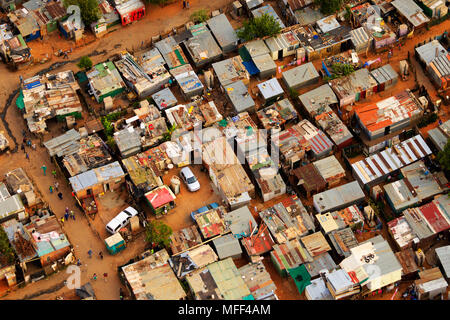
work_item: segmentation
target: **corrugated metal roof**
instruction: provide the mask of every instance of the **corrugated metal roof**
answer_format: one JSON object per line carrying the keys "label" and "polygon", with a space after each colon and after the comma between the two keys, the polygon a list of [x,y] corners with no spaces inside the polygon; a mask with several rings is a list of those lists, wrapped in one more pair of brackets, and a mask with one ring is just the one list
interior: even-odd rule
{"label": "corrugated metal roof", "polygon": [[420,134],[413,137],[378,153],[352,164],[352,170],[356,173],[358,178],[364,185],[383,177],[400,168],[426,156],[432,153],[430,149]]}
{"label": "corrugated metal roof", "polygon": [[232,233],[235,237],[240,238],[244,236],[248,236],[253,230],[249,230],[257,226],[257,224],[247,205],[227,213],[224,216],[224,221],[226,226],[230,229]]}
{"label": "corrugated metal roof", "polygon": [[[73,150],[75,147],[77,151],[79,146],[78,142],[81,138],[80,134],[76,129],[72,129],[59,136],[47,141],[43,143],[47,149],[51,157],[55,155],[61,157],[65,155],[68,150]],[[73,152],[68,151],[71,153]]]}
{"label": "corrugated metal roof", "polygon": [[368,43],[370,40],[371,39],[369,35],[368,35],[363,27],[359,27],[359,28],[351,30],[350,32],[352,40],[356,48],[363,45],[368,45]]}
{"label": "corrugated metal roof", "polygon": [[438,248],[435,249],[436,254],[443,268],[447,278],[450,278],[450,245],[449,245],[447,246],[446,246]]}
{"label": "corrugated metal roof", "polygon": [[306,249],[312,257],[314,257],[324,253],[331,250],[331,248],[321,231],[299,238],[304,245]]}
{"label": "corrugated metal roof", "polygon": [[406,17],[411,24],[415,27],[421,26],[423,24],[431,20],[424,14],[422,9],[412,0],[396,0],[391,2],[391,3],[402,15]]}
{"label": "corrugated metal roof", "polygon": [[125,174],[120,165],[118,161],[113,162],[113,163],[97,168],[88,171],[75,176],[68,179],[75,193],[76,192],[93,186],[96,184],[116,178],[123,177]]}
{"label": "corrugated metal roof", "polygon": [[422,201],[449,189],[439,183],[435,174],[431,174],[428,170],[423,161],[418,161],[401,169],[402,174],[407,181],[414,189],[420,201]]}
{"label": "corrugated metal roof", "polygon": [[291,69],[282,73],[282,77],[287,84],[289,88],[296,87],[303,84],[316,79],[318,80],[320,76],[316,69],[311,62],[306,63]]}
{"label": "corrugated metal roof", "polygon": [[245,297],[251,294],[249,289],[243,280],[231,257],[211,264],[207,267],[211,274],[225,300],[240,300]]}
{"label": "corrugated metal roof", "polygon": [[313,163],[316,167],[324,179],[328,181],[333,179],[337,179],[345,177],[345,170],[334,155],[330,156],[314,162]]}
{"label": "corrugated metal roof", "polygon": [[344,185],[322,192],[313,196],[313,200],[314,206],[319,213],[322,213],[348,206],[357,202],[362,201],[365,197],[365,195],[357,181],[353,181]]}
{"label": "corrugated metal roof", "polygon": [[242,81],[240,80],[225,86],[225,90],[227,95],[228,96],[237,112],[242,112],[254,107],[255,103],[248,91],[248,89]]}
{"label": "corrugated metal roof", "polygon": [[331,271],[337,268],[337,266],[332,258],[328,252],[315,256],[313,261],[311,262],[307,262],[305,263],[305,267],[311,277],[315,277],[319,275],[324,269]]}
{"label": "corrugated metal roof", "polygon": [[224,259],[226,258],[241,255],[242,251],[239,241],[232,234],[228,234],[214,240],[213,241],[215,247],[218,255],[220,259]]}
{"label": "corrugated metal roof", "polygon": [[238,39],[237,35],[225,14],[221,14],[210,19],[206,21],[207,24],[221,48],[237,43]]}
{"label": "corrugated metal roof", "polygon": [[322,278],[316,278],[318,279],[311,280],[311,284],[307,286],[305,290],[305,294],[308,300],[333,300],[333,298],[324,281]]}
{"label": "corrugated metal roof", "polygon": [[450,136],[450,120],[448,120],[445,122],[437,128],[432,129],[428,131],[428,135],[430,139],[440,151],[442,151],[447,143]]}
{"label": "corrugated metal roof", "polygon": [[411,207],[420,202],[415,192],[413,195],[414,190],[409,187],[407,183],[403,179],[386,185],[383,187],[386,196],[390,201],[396,211],[399,211]]}
{"label": "corrugated metal roof", "polygon": [[277,78],[273,78],[268,80],[261,83],[257,84],[257,86],[262,95],[264,99],[269,99],[283,94],[284,92]]}
{"label": "corrugated metal roof", "polygon": [[16,194],[0,202],[0,219],[4,219],[11,215],[24,211],[25,211],[25,208],[23,204],[19,195],[17,194]]}
{"label": "corrugated metal roof", "polygon": [[332,110],[328,107],[330,104],[334,104],[338,103],[337,97],[331,88],[328,84],[324,84],[324,85],[309,91],[306,93],[299,96],[300,101],[312,118],[317,115],[327,111],[331,111]]}
{"label": "corrugated metal roof", "polygon": [[398,73],[394,70],[390,64],[387,64],[371,71],[370,73],[373,78],[380,84],[385,83],[389,81],[394,80],[398,78]]}
{"label": "corrugated metal roof", "polygon": [[283,22],[277,14],[273,8],[269,3],[268,5],[260,7],[251,11],[253,16],[255,17],[259,17],[265,14],[269,14],[268,15],[273,17],[279,24],[279,25],[283,30],[285,27],[285,26]]}
{"label": "corrugated metal roof", "polygon": [[274,294],[276,288],[275,284],[271,278],[269,273],[267,272],[263,263],[260,261],[257,263],[250,263],[238,269],[244,281],[250,290],[253,297],[257,300],[265,299],[267,297]]}

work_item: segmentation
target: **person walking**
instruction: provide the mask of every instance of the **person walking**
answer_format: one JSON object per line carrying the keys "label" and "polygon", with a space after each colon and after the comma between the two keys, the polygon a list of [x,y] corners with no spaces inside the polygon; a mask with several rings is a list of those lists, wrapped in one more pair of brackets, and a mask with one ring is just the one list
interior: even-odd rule
{"label": "person walking", "polygon": [[186,8],[189,9],[190,8],[189,1],[187,1],[186,4]]}
{"label": "person walking", "polygon": [[54,186],[56,191],[59,191],[59,185],[58,181],[55,181]]}
{"label": "person walking", "polygon": [[55,169],[54,171],[53,169],[52,174],[54,176],[55,180],[56,178],[57,173]]}
{"label": "person walking", "polygon": [[92,278],[93,280],[97,280],[97,276],[96,273],[94,273]]}
{"label": "person walking", "polygon": [[78,257],[77,262],[77,266],[81,266],[81,261]]}
{"label": "person walking", "polygon": [[46,176],[46,172],[47,168],[45,164],[43,165],[41,166],[43,167],[41,167],[43,171],[44,176]]}
{"label": "person walking", "polygon": [[60,191],[58,194],[59,199],[62,200],[63,199],[63,195]]}
{"label": "person walking", "polygon": [[186,0],[183,0],[183,9],[187,8],[186,7]]}
{"label": "person walking", "polygon": [[69,214],[67,211],[64,215],[65,220],[68,220],[69,218]]}
{"label": "person walking", "polygon": [[72,209],[70,212],[70,216],[74,221],[75,219],[75,215]]}
{"label": "person walking", "polygon": [[23,143],[21,146],[21,149],[24,153],[25,151],[25,146]]}
{"label": "person walking", "polygon": [[93,253],[91,249],[90,248],[88,252],[89,258],[92,258],[92,253]]}
{"label": "person walking", "polygon": [[107,278],[108,274],[105,272],[103,275],[105,283],[106,281],[107,283]]}
{"label": "person walking", "polygon": [[61,217],[61,221],[62,225],[64,225],[64,221],[65,221],[64,217]]}
{"label": "person walking", "polygon": [[52,194],[53,192],[53,188],[51,185],[49,188],[50,193]]}
{"label": "person walking", "polygon": [[34,151],[36,151],[36,145],[37,144],[33,143],[32,146],[31,146]]}
{"label": "person walking", "polygon": [[100,260],[101,259],[103,259],[103,254],[101,250],[99,253]]}
{"label": "person walking", "polygon": [[30,160],[30,158],[28,153],[26,151],[26,158],[29,162]]}

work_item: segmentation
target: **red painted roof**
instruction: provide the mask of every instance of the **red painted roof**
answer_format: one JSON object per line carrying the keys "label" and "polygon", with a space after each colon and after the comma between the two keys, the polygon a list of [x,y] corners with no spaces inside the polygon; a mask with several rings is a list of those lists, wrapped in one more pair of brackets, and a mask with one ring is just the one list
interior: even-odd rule
{"label": "red painted roof", "polygon": [[[170,202],[174,200],[175,199],[166,187],[162,187],[154,190],[150,192],[145,195],[147,199],[151,204],[153,208],[157,208]],[[157,195],[156,197],[154,196]]]}
{"label": "red painted roof", "polygon": [[421,206],[420,209],[421,212],[428,222],[432,227],[436,233],[446,230],[450,228],[450,226],[445,219],[441,214],[438,208],[433,201],[431,203]]}

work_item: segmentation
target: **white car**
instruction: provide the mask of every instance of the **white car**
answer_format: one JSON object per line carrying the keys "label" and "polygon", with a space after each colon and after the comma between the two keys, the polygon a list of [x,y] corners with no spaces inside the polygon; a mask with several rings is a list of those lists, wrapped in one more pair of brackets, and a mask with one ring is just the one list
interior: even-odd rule
{"label": "white car", "polygon": [[130,219],[138,214],[138,211],[132,207],[128,207],[122,211],[106,225],[106,230],[112,234],[114,234],[121,228],[129,224]]}
{"label": "white car", "polygon": [[190,168],[188,167],[183,167],[180,172],[180,176],[184,182],[186,184],[189,191],[194,192],[200,189],[200,184]]}

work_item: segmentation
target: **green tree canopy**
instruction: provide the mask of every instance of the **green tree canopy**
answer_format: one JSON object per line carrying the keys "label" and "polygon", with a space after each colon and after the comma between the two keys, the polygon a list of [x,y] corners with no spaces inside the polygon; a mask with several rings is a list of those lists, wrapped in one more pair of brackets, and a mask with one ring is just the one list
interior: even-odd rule
{"label": "green tree canopy", "polygon": [[281,31],[281,27],[274,17],[267,14],[248,20],[243,23],[243,27],[238,31],[237,35],[242,39],[249,41],[257,38],[261,38],[267,36],[273,36],[279,34]]}
{"label": "green tree canopy", "polygon": [[78,64],[77,65],[79,68],[87,71],[87,70],[91,69],[93,64],[91,59],[87,56],[83,56],[80,60]]}
{"label": "green tree canopy", "polygon": [[80,11],[81,17],[84,23],[88,26],[94,22],[98,21],[101,15],[100,16],[100,11],[99,6],[97,0],[64,0],[64,4],[66,8],[70,6],[71,5],[77,5],[80,9]]}
{"label": "green tree canopy", "polygon": [[152,243],[156,244],[162,247],[167,247],[170,243],[171,242],[170,237],[172,234],[172,229],[161,221],[155,220],[151,220],[148,224],[146,228],[146,241]]}
{"label": "green tree canopy", "polygon": [[343,2],[343,0],[314,0],[314,3],[320,7],[320,10],[323,14],[328,15],[336,13],[341,7]]}
{"label": "green tree canopy", "polygon": [[190,18],[194,23],[201,23],[205,22],[209,18],[207,10],[203,9],[202,9],[195,11],[190,17]]}
{"label": "green tree canopy", "polygon": [[450,140],[449,140],[442,151],[438,153],[437,158],[442,167],[446,170],[450,170]]}
{"label": "green tree canopy", "polygon": [[15,257],[14,251],[10,244],[9,240],[5,231],[0,226],[0,266],[4,264],[6,264],[5,265],[14,263]]}

